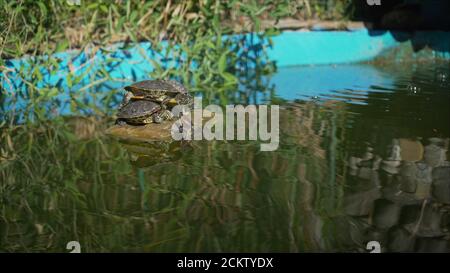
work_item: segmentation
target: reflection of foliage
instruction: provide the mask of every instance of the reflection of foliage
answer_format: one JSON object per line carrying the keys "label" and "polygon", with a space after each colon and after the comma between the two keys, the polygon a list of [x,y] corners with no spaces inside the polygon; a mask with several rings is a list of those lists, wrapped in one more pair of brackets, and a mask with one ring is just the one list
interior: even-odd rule
{"label": "reflection of foliage", "polygon": [[[339,195],[329,196],[339,191],[340,183],[328,184],[329,160],[323,150],[330,137],[332,122],[328,114],[313,105],[295,105],[297,112],[287,110],[283,115],[282,134],[287,134],[278,151],[271,153],[259,152],[259,144],[211,142],[196,144],[171,162],[151,162],[156,165],[133,167],[122,145],[101,135],[101,126],[106,123],[84,118],[65,120],[62,126],[58,121],[37,126],[3,128],[2,132],[0,174],[1,214],[0,251],[64,251],[66,242],[73,240],[81,241],[83,251],[160,251],[164,252],[183,251],[302,251],[333,248],[326,236],[332,235],[334,223],[329,216],[336,214],[337,208],[323,201],[339,199]],[[149,145],[150,156],[157,155],[156,146]],[[307,145],[307,138],[317,138],[314,146]],[[324,222],[331,231],[323,229]],[[329,187],[337,187],[333,192]]]}
{"label": "reflection of foliage", "polygon": [[[111,183],[119,183],[119,175],[128,171],[129,166],[125,165],[116,166],[113,173],[105,163],[109,161],[114,162],[123,157],[120,151],[111,146],[106,150],[105,145],[98,138],[83,140],[78,138],[86,138],[85,130],[77,131],[70,130],[66,127],[53,123],[49,125],[3,128],[1,132],[1,144],[0,179],[2,229],[0,238],[2,249],[7,251],[22,250],[34,251],[48,249],[55,246],[63,247],[60,242],[74,238],[78,238],[77,228],[77,221],[86,221],[91,217],[84,212],[90,207],[104,207],[106,202],[114,202],[114,200],[96,199],[91,199],[83,193],[83,189],[89,189],[93,185],[100,185],[107,181]],[[80,126],[73,126],[79,130]],[[94,187],[93,191],[99,190]]]}

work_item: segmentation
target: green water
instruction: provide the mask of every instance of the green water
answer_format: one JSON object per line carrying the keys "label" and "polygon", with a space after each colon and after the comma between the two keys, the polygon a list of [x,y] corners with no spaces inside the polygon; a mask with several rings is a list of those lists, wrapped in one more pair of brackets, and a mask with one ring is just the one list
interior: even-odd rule
{"label": "green water", "polygon": [[[204,141],[181,147],[179,143],[163,144],[124,143],[104,134],[103,130],[114,123],[112,119],[68,117],[64,123],[50,122],[5,128],[1,130],[0,185],[0,252],[68,252],[65,245],[70,241],[80,241],[82,252],[310,252],[336,251],[365,252],[367,242],[374,240],[380,242],[382,251],[449,252],[450,202],[450,169],[448,148],[450,133],[450,67],[448,63],[425,63],[376,67],[366,66],[379,72],[378,84],[355,82],[306,96],[301,92],[312,86],[304,87],[304,81],[283,77],[289,73],[300,76],[307,71],[319,79],[327,78],[319,71],[311,72],[310,68],[282,68],[275,77],[296,87],[294,98],[285,95],[288,90],[274,86],[274,93],[263,93],[263,99],[271,98],[272,104],[280,104],[280,147],[274,152],[261,152],[259,143],[245,142]],[[234,97],[247,104],[252,90]],[[340,66],[328,68],[341,71]]]}

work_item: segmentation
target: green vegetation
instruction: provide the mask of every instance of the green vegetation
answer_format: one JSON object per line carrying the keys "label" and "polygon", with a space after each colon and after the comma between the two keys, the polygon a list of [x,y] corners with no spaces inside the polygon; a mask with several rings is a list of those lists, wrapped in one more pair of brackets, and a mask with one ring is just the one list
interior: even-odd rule
{"label": "green vegetation", "polygon": [[[326,103],[287,101],[274,96],[274,87],[270,85],[270,75],[277,67],[266,58],[266,50],[272,44],[271,37],[280,30],[270,27],[278,20],[289,18],[300,19],[344,20],[351,9],[351,0],[229,0],[179,1],[175,0],[133,1],[81,0],[78,6],[69,1],[0,0],[0,69],[2,80],[0,87],[0,252],[64,252],[67,242],[75,240],[81,242],[82,252],[135,251],[170,252],[226,252],[365,251],[365,232],[372,232],[365,218],[359,216],[352,221],[342,214],[344,199],[352,183],[366,185],[364,181],[346,177],[346,160],[352,153],[361,154],[373,145],[376,153],[382,155],[393,138],[449,136],[448,122],[441,118],[448,116],[448,66],[431,71],[428,66],[395,66],[401,73],[383,67],[384,74],[397,74],[399,80],[385,86],[371,86],[376,92],[350,89],[330,94]],[[112,43],[121,42],[120,47],[125,50],[147,40],[156,52],[168,44],[163,56],[172,60],[149,59],[156,69],[146,76],[150,78],[172,78],[182,81],[191,91],[203,94],[205,102],[255,104],[256,98],[281,105],[281,142],[278,151],[267,153],[259,152],[259,143],[237,142],[198,142],[182,151],[178,143],[123,143],[105,135],[105,129],[112,124],[123,82],[111,82],[111,76],[103,64],[123,61],[112,58],[94,64],[101,68],[93,73],[67,75],[67,88],[54,85],[39,86],[45,72],[58,73],[60,66],[56,53],[68,50],[87,53],[90,58],[98,51],[108,52]],[[4,88],[9,76],[8,59],[32,56],[18,71],[24,83],[13,90]],[[252,32],[248,39],[231,40],[229,34]],[[407,91],[406,86],[417,87],[413,95]],[[333,100],[356,100],[357,105]]]}
{"label": "green vegetation", "polygon": [[[87,52],[91,57],[98,51],[107,51],[112,43],[122,41],[124,50],[140,41],[149,41],[156,52],[164,52],[167,62],[157,59],[148,60],[155,69],[148,78],[172,78],[182,81],[191,91],[203,93],[205,100],[224,103],[236,101],[249,101],[255,94],[247,94],[249,89],[257,90],[263,88],[262,76],[272,73],[276,66],[266,58],[265,51],[271,44],[271,36],[279,31],[262,22],[275,22],[284,18],[311,19],[317,18],[328,19],[342,19],[350,1],[298,1],[276,0],[218,1],[207,0],[197,1],[169,1],[165,0],[145,1],[122,1],[118,0],[80,1],[80,5],[69,5],[75,1],[34,1],[30,0],[12,1],[0,0],[0,68],[3,72],[3,81],[8,81],[8,69],[5,63],[6,59],[30,55],[36,57],[28,60],[29,64],[20,68],[19,72],[25,85],[14,92],[3,94],[0,100],[11,105],[21,100],[27,101],[13,115],[0,113],[3,119],[16,121],[21,114],[27,120],[43,120],[55,117],[50,112],[60,108],[62,103],[69,103],[72,114],[85,114],[87,110],[96,115],[110,115],[111,106],[118,102],[111,91],[108,96],[96,94],[95,89],[110,79],[109,72],[104,69],[90,73],[93,63],[98,67],[122,60],[111,57],[103,62],[85,62],[86,74],[69,73],[66,78],[71,100],[61,101],[58,96],[68,92],[53,85],[37,86],[48,70],[51,74],[57,73],[61,63],[53,53],[71,49]],[[225,35],[239,32],[254,32],[255,37],[243,38],[238,42]],[[91,79],[88,83],[80,83],[86,75]],[[163,41],[168,43],[167,48]]]}
{"label": "green vegetation", "polygon": [[137,1],[115,0],[81,0],[79,5],[69,4],[77,1],[37,1],[27,0],[11,1],[1,0],[0,5],[0,17],[1,41],[0,54],[2,58],[19,57],[26,53],[34,55],[38,53],[50,53],[67,49],[82,48],[91,43],[103,46],[116,41],[127,41],[148,40],[157,44],[162,39],[184,43],[195,39],[234,32],[237,28],[248,31],[261,31],[261,20],[276,20],[289,17],[300,19],[343,19],[351,1],[303,0],[298,1],[276,0],[215,1],[211,0],[191,1],[143,0]]}
{"label": "green vegetation", "polygon": [[[188,85],[195,82],[191,89],[204,92],[214,98],[220,97],[223,103],[228,95],[224,95],[223,91],[234,89],[243,76],[247,79],[249,75],[240,75],[236,67],[253,67],[255,77],[272,72],[275,66],[264,58],[265,48],[270,45],[270,36],[278,31],[273,28],[262,27],[262,21],[274,22],[283,18],[292,17],[301,19],[318,18],[342,18],[349,1],[308,1],[267,0],[227,1],[169,1],[165,0],[145,1],[81,1],[79,5],[68,5],[69,1],[34,1],[30,0],[12,1],[1,0],[0,5],[0,29],[2,29],[0,44],[1,67],[5,68],[4,58],[15,58],[28,54],[35,56],[71,49],[90,50],[107,50],[107,46],[114,42],[125,41],[130,44],[145,40],[150,41],[156,53],[161,51],[161,41],[168,41],[169,45],[167,56],[171,56],[178,65],[176,68],[151,60],[156,69],[149,76],[153,78],[169,77],[181,80]],[[257,33],[262,42],[254,46],[254,52],[238,52],[248,41],[243,40],[238,44],[222,35],[236,33],[250,31]],[[29,71],[23,71],[24,75],[32,74],[36,79],[42,78],[41,71],[34,68],[39,64],[52,70],[58,70],[58,60],[54,58],[34,61]],[[56,94],[55,90],[47,89],[38,92]],[[74,76],[70,81],[74,86],[80,79]],[[104,73],[100,78],[107,78],[109,73]],[[33,89],[33,80],[27,88]],[[192,70],[192,63],[196,68]]]}
{"label": "green vegetation", "polygon": [[[130,251],[170,252],[177,251],[245,251],[256,252],[279,251],[311,251],[320,248],[332,250],[344,243],[334,240],[335,224],[333,219],[341,205],[335,202],[342,193],[343,181],[332,181],[338,187],[330,191],[328,178],[334,179],[333,172],[342,173],[343,165],[332,171],[327,162],[327,154],[320,144],[329,142],[333,126],[342,127],[343,115],[331,122],[332,112],[310,104],[294,104],[298,109],[295,113],[290,111],[283,112],[283,143],[278,151],[271,153],[260,153],[258,144],[213,142],[195,143],[193,148],[170,154],[169,160],[163,160],[162,147],[150,144],[121,143],[104,136],[101,132],[108,121],[85,118],[66,119],[64,123],[54,122],[37,126],[17,126],[12,129],[2,131],[0,146],[2,152],[0,166],[0,251],[64,252],[66,242],[74,240],[81,242],[83,252]],[[327,224],[323,234],[315,234],[313,230],[320,229]]]}
{"label": "green vegetation", "polygon": [[[307,187],[325,180],[326,172],[302,174],[304,178],[299,179],[298,161],[319,171],[327,168],[322,150],[318,152],[303,143],[299,149],[292,142],[273,155],[260,155],[253,146],[211,143],[184,153],[178,160],[147,166],[133,162],[136,156],[119,143],[104,136],[103,129],[110,124],[118,101],[115,88],[107,92],[97,92],[97,87],[110,79],[108,72],[101,70],[91,77],[96,80],[80,88],[81,77],[74,74],[67,75],[69,91],[53,86],[36,86],[43,76],[39,66],[55,74],[59,67],[58,59],[51,54],[70,49],[91,51],[106,50],[111,43],[122,41],[125,48],[142,41],[150,41],[157,52],[163,40],[169,42],[169,54],[176,57],[177,68],[154,62],[155,70],[148,76],[152,78],[170,77],[183,81],[193,91],[202,92],[205,100],[250,103],[258,91],[270,101],[273,90],[264,77],[276,69],[266,58],[264,53],[277,29],[261,27],[263,21],[292,17],[304,19],[337,17],[329,12],[339,6],[342,12],[348,1],[341,1],[335,6],[329,1],[248,0],[244,1],[166,1],[81,1],[81,6],[71,5],[64,1],[0,0],[0,70],[7,81],[7,59],[30,55],[35,57],[20,72],[26,84],[15,90],[0,90],[0,251],[64,251],[67,241],[80,240],[83,251],[297,251],[317,248],[315,235],[308,233],[311,228],[300,225],[304,222],[314,225],[319,217],[326,221],[339,204],[324,201],[337,199],[341,191],[328,190],[319,200],[309,199],[312,194]],[[251,52],[240,52],[249,41],[243,39],[238,45],[225,35],[244,31],[253,31],[260,42]],[[59,110],[65,105],[70,108],[71,117],[61,116]],[[331,118],[323,112],[314,125]],[[311,211],[311,202],[317,202],[321,210]],[[294,227],[288,232],[279,226]],[[258,229],[262,225],[268,225],[265,230]],[[223,171],[217,166],[228,166]]]}

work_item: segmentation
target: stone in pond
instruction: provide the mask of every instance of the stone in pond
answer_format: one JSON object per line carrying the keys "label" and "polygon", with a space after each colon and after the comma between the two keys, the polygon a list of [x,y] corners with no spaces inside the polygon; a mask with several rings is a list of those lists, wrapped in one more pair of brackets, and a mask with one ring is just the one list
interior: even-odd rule
{"label": "stone in pond", "polygon": [[402,228],[398,227],[390,230],[389,229],[388,238],[388,247],[390,252],[412,252],[414,249],[415,241],[415,237],[411,236],[411,234],[407,231]]}
{"label": "stone in pond", "polygon": [[124,140],[145,142],[162,141],[168,141],[172,140],[171,129],[173,122],[166,121],[159,124],[155,123],[139,126],[134,126],[126,124],[124,125],[115,125],[107,129],[106,133],[119,139]]}
{"label": "stone in pond", "polygon": [[413,205],[407,205],[403,206],[401,212],[399,221],[399,225],[405,225],[409,224],[414,223],[419,219],[421,210],[421,205],[419,204],[415,204]]}
{"label": "stone in pond", "polygon": [[367,147],[366,152],[363,154],[362,161],[368,161],[372,160],[374,156],[373,153],[373,148],[369,147]]}
{"label": "stone in pond", "polygon": [[449,240],[442,239],[438,238],[418,238],[416,241],[416,247],[415,251],[417,252],[424,253],[446,253],[450,252],[450,247]]}
{"label": "stone in pond", "polygon": [[432,175],[433,179],[432,188],[432,194],[434,198],[441,203],[450,204],[450,166],[445,166],[443,167],[438,167],[433,170]]}
{"label": "stone in pond", "polygon": [[422,237],[439,237],[444,235],[444,232],[442,231],[441,224],[443,218],[443,214],[439,210],[429,203],[425,203],[419,214],[417,219],[414,223],[408,224],[404,226],[411,234],[416,235]]}
{"label": "stone in pond", "polygon": [[385,171],[387,173],[392,175],[398,173],[398,167],[400,166],[402,158],[401,157],[401,148],[399,144],[399,140],[395,139],[393,139],[388,152],[388,157],[383,160],[381,165],[381,169]]}
{"label": "stone in pond", "polygon": [[[177,120],[173,120],[171,121],[165,121],[161,123],[152,123],[144,125],[136,126],[126,124],[124,125],[115,125],[107,129],[106,132],[107,134],[115,137],[121,140],[130,141],[148,142],[159,141],[166,141],[173,140],[171,133],[172,126]],[[213,115],[210,111],[209,114],[206,110],[202,110],[204,111],[196,114],[200,115],[211,116],[207,118],[203,118],[203,122],[204,122],[212,118]],[[199,111],[202,109],[198,109],[191,111],[191,118],[195,111]]]}
{"label": "stone in pond", "polygon": [[358,177],[361,179],[366,180],[370,180],[372,176],[373,171],[372,168],[368,167],[360,167],[358,171]]}
{"label": "stone in pond", "polygon": [[424,150],[423,146],[420,141],[401,138],[399,139],[400,153],[402,160],[407,161],[413,162],[420,161],[422,158]]}
{"label": "stone in pond", "polygon": [[446,158],[446,149],[440,145],[443,145],[439,139],[435,138],[430,138],[430,144],[425,147],[424,156],[424,160],[429,166],[434,167],[441,166],[444,162]]}
{"label": "stone in pond", "polygon": [[393,174],[397,174],[399,172],[398,167],[400,166],[401,162],[402,161],[396,160],[383,160],[381,165],[381,169],[387,173],[393,175]]}
{"label": "stone in pond", "polygon": [[401,154],[401,150],[400,143],[398,139],[394,139],[392,140],[392,144],[390,147],[388,158],[386,158],[386,160],[391,161],[398,161],[402,160]]}
{"label": "stone in pond", "polygon": [[377,157],[376,155],[373,161],[372,168],[374,170],[379,170],[382,160],[382,158],[381,157],[377,155]]}
{"label": "stone in pond", "polygon": [[350,170],[350,175],[354,176],[355,175],[357,174],[359,166],[358,166],[362,159],[357,157],[351,156],[349,159],[348,165]]}
{"label": "stone in pond", "polygon": [[345,214],[352,216],[361,216],[368,215],[371,210],[372,210],[374,202],[377,199],[381,196],[379,188],[376,188],[368,191],[355,193],[350,195],[346,195],[344,198],[344,208]]}
{"label": "stone in pond", "polygon": [[429,198],[431,194],[432,174],[432,167],[422,162],[417,162],[416,165],[417,169],[416,170],[416,178],[417,188],[415,193],[416,197],[420,199]]}
{"label": "stone in pond", "polygon": [[387,229],[397,225],[399,218],[401,210],[401,206],[395,203],[389,201],[385,199],[380,199],[376,201],[375,200],[375,204],[373,216],[373,222],[376,227],[383,229]]}
{"label": "stone in pond", "polygon": [[420,204],[423,200],[418,198],[415,194],[416,193],[410,193],[404,192],[395,187],[384,187],[382,190],[383,197],[388,200],[392,202],[396,203],[400,205],[409,205]]}
{"label": "stone in pond", "polygon": [[405,192],[412,193],[416,192],[417,185],[416,180],[416,176],[417,168],[415,164],[410,162],[404,162],[400,168],[399,176],[400,184],[400,189]]}

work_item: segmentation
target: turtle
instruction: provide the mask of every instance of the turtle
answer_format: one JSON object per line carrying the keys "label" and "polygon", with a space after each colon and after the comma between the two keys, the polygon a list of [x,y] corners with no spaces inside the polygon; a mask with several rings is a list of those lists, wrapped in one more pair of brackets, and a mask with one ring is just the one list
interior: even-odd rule
{"label": "turtle", "polygon": [[162,108],[166,109],[168,104],[177,105],[175,104],[193,106],[193,100],[192,96],[188,93],[187,89],[181,84],[173,80],[144,80],[133,84],[124,88],[127,92],[124,97],[122,105],[126,105],[131,99],[140,99],[149,100],[155,102],[160,103]]}
{"label": "turtle", "polygon": [[147,100],[132,100],[122,107],[117,115],[117,119],[116,124],[122,125],[126,123],[135,124],[139,124],[160,123],[164,120],[169,120],[173,118],[173,114],[168,110],[163,108],[158,104],[154,102]]}

